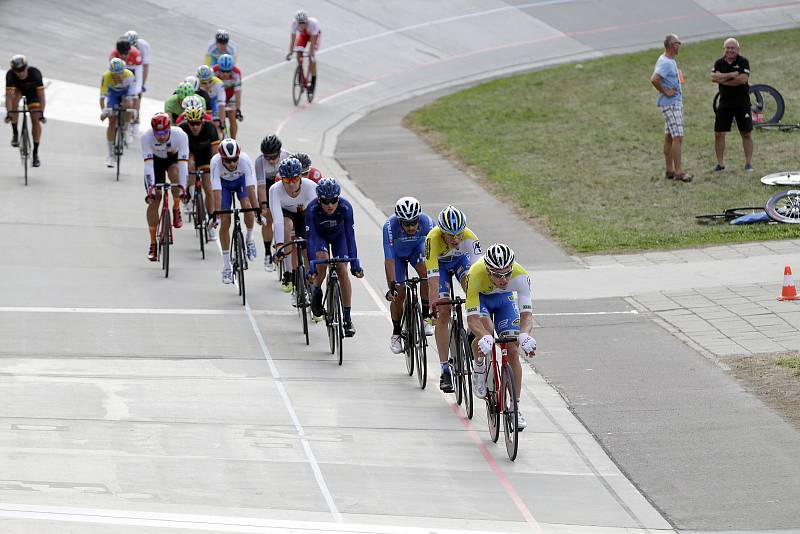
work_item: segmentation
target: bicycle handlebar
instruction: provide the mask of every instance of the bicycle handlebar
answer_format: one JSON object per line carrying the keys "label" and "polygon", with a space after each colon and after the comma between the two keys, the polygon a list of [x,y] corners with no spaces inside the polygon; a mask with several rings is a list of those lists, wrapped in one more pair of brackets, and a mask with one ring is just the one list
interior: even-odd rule
{"label": "bicycle handlebar", "polygon": [[495,343],[500,344],[504,344],[517,342],[518,340],[518,336],[514,335],[512,336],[508,336],[496,337],[495,339]]}
{"label": "bicycle handlebar", "polygon": [[296,245],[298,246],[298,250],[304,248],[307,242],[308,241],[302,238],[298,238],[283,244],[275,250],[274,255],[278,255],[285,249],[291,246]]}
{"label": "bicycle handlebar", "polygon": [[331,264],[348,263],[358,261],[358,258],[329,258],[331,259],[319,260],[311,260],[311,268],[319,264]]}
{"label": "bicycle handlebar", "polygon": [[168,183],[164,182],[166,183],[157,183],[150,186],[156,189],[178,188],[181,188],[180,184],[176,184]]}
{"label": "bicycle handlebar", "polygon": [[193,170],[188,171],[188,174],[195,175],[201,175],[206,173],[210,171],[207,170]]}
{"label": "bicycle handlebar", "polygon": [[235,209],[223,210],[217,210],[212,213],[212,217],[219,215],[226,214],[236,214],[250,212],[261,212],[260,208],[233,208]]}
{"label": "bicycle handlebar", "polygon": [[430,304],[431,308],[434,309],[440,305],[455,305],[460,306],[466,303],[466,299],[459,296],[452,299],[450,298],[440,298]]}
{"label": "bicycle handlebar", "polygon": [[408,287],[413,286],[418,284],[422,282],[425,282],[429,279],[425,278],[416,277],[412,278],[409,278],[402,282],[396,282],[397,285],[410,286]]}

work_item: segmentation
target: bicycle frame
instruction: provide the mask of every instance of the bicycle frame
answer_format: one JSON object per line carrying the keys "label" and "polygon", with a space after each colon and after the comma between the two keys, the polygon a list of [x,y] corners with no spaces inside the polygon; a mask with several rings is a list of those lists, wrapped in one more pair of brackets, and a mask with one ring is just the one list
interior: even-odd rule
{"label": "bicycle frame", "polygon": [[310,263],[310,268],[315,269],[317,265],[325,264],[328,267],[325,281],[326,287],[324,299],[328,304],[326,307],[326,325],[328,329],[329,339],[331,354],[338,352],[338,357],[339,365],[342,365],[343,357],[342,342],[343,336],[343,315],[341,295],[341,287],[338,276],[336,265],[340,263],[348,263],[359,260],[356,258],[347,258],[333,257],[330,245],[328,251],[329,258],[322,260],[312,260]]}
{"label": "bicycle frame", "polygon": [[[293,84],[292,95],[294,104],[298,105],[303,93],[306,93],[308,102],[311,103],[313,99],[313,93],[309,93],[308,90],[310,87],[310,71],[312,62],[309,54],[305,48],[296,47],[293,51],[297,59],[297,65],[293,77]],[[309,62],[308,69],[305,68],[304,61],[305,58],[309,58]]]}
{"label": "bicycle frame", "polygon": [[[508,349],[507,345],[517,341],[517,336],[495,337],[495,342],[487,368],[487,390],[486,407],[488,424],[492,441],[496,442],[499,437],[499,429],[501,416],[503,420],[507,452],[510,460],[514,461],[516,457],[518,448],[518,432],[517,403],[513,372],[507,360]],[[506,389],[510,389],[512,398],[508,399]],[[501,352],[501,359],[498,365],[497,351]]]}
{"label": "bicycle frame", "polygon": [[418,297],[418,284],[422,282],[427,283],[427,278],[414,277],[398,284],[407,288],[405,296],[401,318],[401,329],[404,338],[407,368],[409,376],[413,375],[415,365],[416,365],[418,381],[421,389],[425,389],[427,381],[427,339],[425,335],[420,303]]}
{"label": "bicycle frame", "polygon": [[309,294],[309,289],[306,270],[308,262],[303,251],[307,247],[307,242],[303,237],[299,237],[289,242],[284,244],[275,251],[276,255],[282,254],[287,255],[297,251],[298,257],[298,265],[295,271],[294,285],[296,293],[296,306],[300,317],[302,321],[303,331],[306,340],[306,344],[310,345],[308,325],[308,313],[307,309],[310,305]]}
{"label": "bicycle frame", "polygon": [[260,208],[235,208],[237,195],[232,195],[231,209],[225,210],[216,210],[213,214],[213,216],[228,214],[232,215],[234,225],[231,237],[231,248],[233,249],[232,264],[233,269],[237,276],[239,284],[237,284],[239,294],[242,298],[242,305],[246,305],[246,295],[244,275],[244,271],[248,268],[246,251],[243,233],[241,229],[241,225],[239,213],[244,213],[251,212],[255,213],[260,212]]}
{"label": "bicycle frame", "polygon": [[207,216],[202,186],[202,175],[207,171],[197,170],[193,170],[188,173],[195,176],[195,189],[192,198],[192,208],[190,212],[190,217],[193,221],[194,228],[199,235],[201,255],[205,260],[205,245],[208,241],[207,226]]}
{"label": "bicycle frame", "polygon": [[7,114],[22,114],[22,125],[19,131],[19,148],[21,160],[24,170],[25,187],[28,185],[28,163],[31,153],[32,142],[30,136],[28,125],[28,115],[31,113],[27,105],[27,100],[25,96],[21,96],[20,101],[22,105],[22,109],[12,110],[7,110]]}
{"label": "bicycle frame", "polygon": [[170,183],[171,182],[153,184],[154,189],[161,190],[162,202],[162,206],[159,215],[157,229],[158,257],[162,262],[162,269],[165,273],[165,278],[169,277],[169,248],[173,241],[173,227],[171,222],[168,191],[179,186]]}
{"label": "bicycle frame", "polygon": [[[472,396],[472,382],[471,371],[472,353],[463,317],[462,306],[467,303],[463,297],[455,296],[453,285],[450,285],[450,298],[441,298],[434,302],[433,306],[450,305],[449,338],[449,355],[448,360],[450,365],[451,375],[454,379],[454,390],[457,404],[460,405],[464,402],[466,412],[469,419],[473,418],[474,408]],[[458,353],[463,350],[463,357]]]}

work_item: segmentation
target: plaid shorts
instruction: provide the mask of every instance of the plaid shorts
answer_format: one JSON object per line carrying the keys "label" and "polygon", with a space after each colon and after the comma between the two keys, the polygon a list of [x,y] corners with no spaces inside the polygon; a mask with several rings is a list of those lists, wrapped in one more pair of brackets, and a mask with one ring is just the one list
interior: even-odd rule
{"label": "plaid shorts", "polygon": [[662,106],[658,106],[664,116],[665,126],[664,134],[668,134],[672,137],[684,137],[683,112],[682,104],[671,104],[673,105]]}

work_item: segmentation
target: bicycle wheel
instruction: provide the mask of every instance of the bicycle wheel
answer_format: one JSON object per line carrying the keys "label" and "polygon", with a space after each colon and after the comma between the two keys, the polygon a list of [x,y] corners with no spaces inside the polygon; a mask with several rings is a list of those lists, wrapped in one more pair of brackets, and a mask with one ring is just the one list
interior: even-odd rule
{"label": "bicycle wheel", "polygon": [[504,393],[504,399],[503,414],[505,443],[509,459],[513,462],[517,456],[518,446],[518,410],[516,396],[516,392],[513,379],[513,372],[509,365],[507,364],[503,366],[503,372],[502,385]]}
{"label": "bicycle wheel", "polygon": [[450,335],[449,344],[449,363],[453,380],[454,391],[457,405],[462,405],[464,393],[463,380],[463,374],[461,366],[461,359],[459,355],[459,345],[461,344],[459,328],[452,319],[449,326]]}
{"label": "bicycle wheel", "polygon": [[27,120],[27,115],[23,114],[22,126],[21,131],[20,154],[24,169],[24,173],[25,185],[28,186],[28,163],[31,151],[31,143],[29,135]]}
{"label": "bicycle wheel", "polygon": [[[316,87],[314,92],[307,91],[306,89],[306,94],[308,103],[310,103],[313,101],[315,93],[316,93]],[[311,66],[309,61],[309,71],[304,79],[307,80],[309,84],[310,82],[310,68]]]}
{"label": "bicycle wheel", "polygon": [[462,338],[462,349],[460,352],[460,357],[462,360],[464,399],[464,404],[468,419],[472,419],[474,412],[472,385],[472,358],[471,349],[468,337],[462,326],[461,340]]}
{"label": "bicycle wheel", "polygon": [[207,227],[206,214],[202,192],[198,190],[195,193],[195,197],[194,222],[199,238],[201,254],[202,259],[205,260],[205,244],[207,241]]}
{"label": "bicycle wheel", "polygon": [[117,115],[117,120],[115,130],[114,152],[116,163],[116,181],[119,181],[121,159],[124,148],[124,133],[122,123],[123,114],[120,111]]}
{"label": "bicycle wheel", "polygon": [[791,186],[795,186],[800,185],[800,172],[795,171],[785,172],[774,173],[763,177],[759,180],[765,185],[774,186],[772,185]]}
{"label": "bicycle wheel", "polygon": [[499,437],[499,419],[498,392],[495,378],[496,372],[496,365],[491,361],[487,367],[487,392],[486,401],[487,421],[491,440],[496,443]]}
{"label": "bicycle wheel", "polygon": [[307,345],[310,345],[308,323],[308,311],[309,299],[306,278],[305,266],[301,261],[296,271],[296,278],[295,282],[296,294],[296,301],[298,312],[301,316],[303,331]]}
{"label": "bicycle wheel", "polygon": [[419,303],[415,300],[412,305],[412,313],[414,317],[413,325],[414,323],[415,359],[418,382],[421,389],[425,389],[427,381],[427,355],[426,346],[427,342],[424,330],[424,324]]}
{"label": "bicycle wheel", "polygon": [[800,223],[800,190],[788,190],[776,194],[769,198],[764,208],[771,219],[783,223],[796,224]]}
{"label": "bicycle wheel", "polygon": [[404,350],[408,376],[413,376],[416,357],[415,353],[416,349],[416,344],[413,338],[415,329],[411,328],[413,321],[411,318],[411,310],[408,297],[407,297],[404,303],[403,311],[401,336],[404,344]]}
{"label": "bicycle wheel", "polygon": [[[165,274],[165,278],[168,278],[169,274],[169,260],[170,238],[171,223],[169,210],[166,210],[162,219],[162,224],[160,238],[160,244],[162,259],[162,268]],[[163,194],[167,194],[165,190]]]}
{"label": "bicycle wheel", "polygon": [[304,81],[302,78],[302,67],[298,64],[294,73],[293,79],[292,96],[294,105],[297,106],[298,105],[304,90]]}
{"label": "bicycle wheel", "polygon": [[236,233],[235,238],[236,242],[235,246],[236,250],[238,268],[237,269],[237,280],[239,288],[239,293],[242,298],[242,305],[246,305],[246,292],[244,275],[245,265],[245,254],[244,239],[240,229]]}
{"label": "bicycle wheel", "polygon": [[341,297],[341,289],[338,280],[334,287],[334,297],[335,305],[334,312],[336,341],[338,356],[338,364],[341,366],[343,362],[343,346],[342,341],[344,336],[343,327],[343,313]]}
{"label": "bicycle wheel", "polygon": [[763,117],[763,121],[759,124],[772,124],[779,123],[783,116],[785,111],[785,105],[783,97],[774,87],[764,84],[755,84],[750,86],[751,101],[752,109]]}

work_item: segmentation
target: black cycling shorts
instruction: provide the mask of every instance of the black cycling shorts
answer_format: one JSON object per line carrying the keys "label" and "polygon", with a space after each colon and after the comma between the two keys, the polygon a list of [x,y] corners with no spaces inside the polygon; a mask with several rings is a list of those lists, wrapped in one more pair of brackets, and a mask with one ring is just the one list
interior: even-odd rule
{"label": "black cycling shorts", "polygon": [[283,216],[292,220],[294,227],[295,236],[305,238],[306,236],[305,216],[304,212],[291,212],[283,208]]}
{"label": "black cycling shorts", "polygon": [[177,152],[175,153],[168,153],[167,158],[161,158],[157,156],[153,156],[154,176],[155,184],[161,184],[166,183],[167,171],[171,166],[177,163]]}
{"label": "black cycling shorts", "polygon": [[749,132],[753,130],[753,125],[750,106],[744,107],[734,107],[718,108],[716,112],[714,132],[730,132],[732,123],[735,118],[739,132]]}

